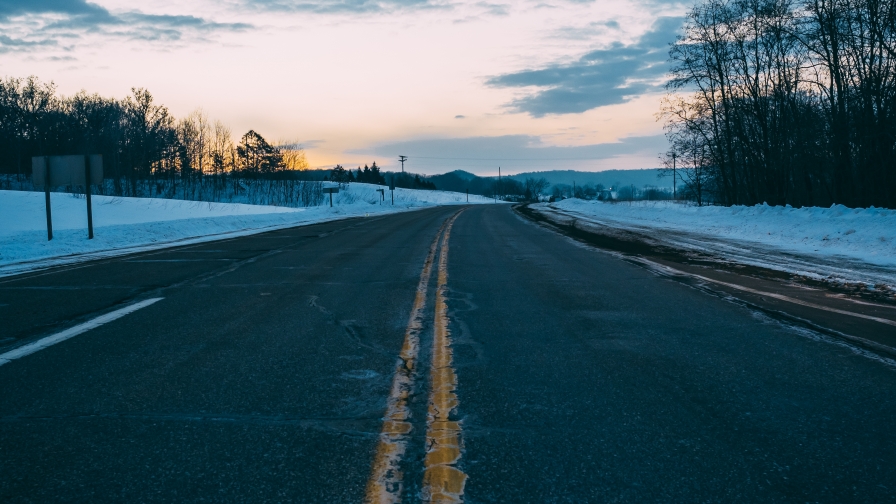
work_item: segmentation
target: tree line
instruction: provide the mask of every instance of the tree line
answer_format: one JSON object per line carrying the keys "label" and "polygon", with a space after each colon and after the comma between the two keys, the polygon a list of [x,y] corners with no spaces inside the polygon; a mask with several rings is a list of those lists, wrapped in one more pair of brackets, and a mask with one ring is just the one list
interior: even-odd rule
{"label": "tree line", "polygon": [[131,196],[146,195],[147,187],[154,187],[159,191],[182,191],[185,198],[190,199],[188,191],[224,189],[230,179],[284,179],[296,171],[309,168],[301,146],[293,144],[273,145],[253,130],[246,132],[235,145],[230,129],[220,121],[212,121],[200,110],[180,119],[175,118],[165,106],[156,103],[151,93],[144,88],[133,88],[130,96],[120,100],[82,91],[70,96],[58,96],[55,84],[42,82],[37,77],[0,79],[0,173],[17,175],[17,180],[31,173],[31,156],[98,153],[103,155],[105,177],[112,180],[111,193]]}
{"label": "tree line", "polygon": [[420,177],[418,174],[413,174],[404,172],[394,173],[382,172],[374,160],[371,166],[365,165],[363,169],[359,166],[356,170],[346,169],[339,164],[332,170],[327,178],[331,181],[338,182],[344,184],[352,182],[357,182],[384,185],[392,184],[396,187],[411,189],[437,190],[437,186],[433,182]]}
{"label": "tree line", "polygon": [[835,203],[853,207],[896,207],[896,0],[708,0],[694,7],[687,16],[684,32],[671,47],[672,77],[667,87],[673,92],[664,102],[662,114],[671,148],[662,160],[668,169],[675,165],[686,182],[685,191],[700,203],[826,206]]}

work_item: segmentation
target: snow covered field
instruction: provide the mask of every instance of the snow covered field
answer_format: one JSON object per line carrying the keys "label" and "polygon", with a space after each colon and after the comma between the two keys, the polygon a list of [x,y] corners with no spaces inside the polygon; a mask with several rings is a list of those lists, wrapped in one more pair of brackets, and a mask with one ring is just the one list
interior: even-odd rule
{"label": "snow covered field", "polygon": [[576,199],[568,199],[556,203],[535,205],[540,211],[568,218],[577,218],[596,226],[606,226],[638,232],[678,247],[712,254],[729,260],[820,278],[896,286],[896,210],[876,209],[852,209],[841,206],[826,208],[802,208],[759,206],[701,207],[669,202],[637,202],[609,203]]}
{"label": "snow covered field", "polygon": [[[87,240],[86,199],[65,193],[51,194],[54,240],[47,241],[44,196],[43,192],[0,191],[0,276],[103,257],[231,237],[355,216],[386,214],[440,205],[466,203],[466,195],[452,192],[415,190],[396,188],[394,207],[386,189],[386,203],[380,203],[379,186],[352,182],[348,189],[334,195],[334,207],[330,209],[328,198],[324,206],[295,208],[227,203],[211,203],[180,200],[92,196],[95,239]],[[491,199],[470,195],[470,203],[492,203]]]}

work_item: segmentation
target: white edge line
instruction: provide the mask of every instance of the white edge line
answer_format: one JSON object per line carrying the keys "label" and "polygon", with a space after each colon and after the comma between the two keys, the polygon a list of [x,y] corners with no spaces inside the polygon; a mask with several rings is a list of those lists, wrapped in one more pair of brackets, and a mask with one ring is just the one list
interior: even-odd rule
{"label": "white edge line", "polygon": [[81,324],[31,343],[22,346],[7,352],[0,354],[0,366],[14,360],[31,354],[60,342],[64,341],[87,331],[115,320],[133,312],[153,304],[163,299],[160,297],[141,301],[100,316]]}

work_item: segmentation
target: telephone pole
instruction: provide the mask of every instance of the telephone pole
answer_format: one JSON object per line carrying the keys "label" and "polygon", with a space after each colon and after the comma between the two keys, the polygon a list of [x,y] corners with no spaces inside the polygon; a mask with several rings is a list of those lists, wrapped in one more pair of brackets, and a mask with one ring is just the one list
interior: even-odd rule
{"label": "telephone pole", "polygon": [[673,167],[673,200],[677,199],[676,198],[676,158],[677,156],[675,152],[672,153]]}
{"label": "telephone pole", "polygon": [[400,154],[399,159],[400,163],[401,161],[402,173],[404,173],[404,163],[408,158],[407,156],[401,155]]}

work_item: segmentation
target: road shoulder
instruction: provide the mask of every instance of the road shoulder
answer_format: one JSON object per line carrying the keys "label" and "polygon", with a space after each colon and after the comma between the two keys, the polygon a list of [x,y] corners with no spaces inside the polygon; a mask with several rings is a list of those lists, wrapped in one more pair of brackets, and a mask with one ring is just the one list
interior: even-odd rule
{"label": "road shoulder", "polygon": [[515,205],[514,210],[520,216],[583,243],[618,255],[624,259],[650,269],[655,273],[746,305],[783,322],[849,341],[874,352],[896,357],[896,302],[888,291],[872,290],[863,285],[836,284],[776,270],[738,263],[729,259],[681,249],[659,240],[633,231],[593,225],[584,226],[574,219],[564,219],[556,215],[538,211],[527,205]]}

